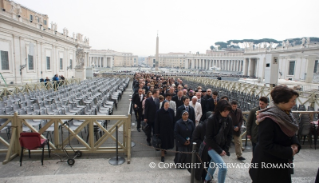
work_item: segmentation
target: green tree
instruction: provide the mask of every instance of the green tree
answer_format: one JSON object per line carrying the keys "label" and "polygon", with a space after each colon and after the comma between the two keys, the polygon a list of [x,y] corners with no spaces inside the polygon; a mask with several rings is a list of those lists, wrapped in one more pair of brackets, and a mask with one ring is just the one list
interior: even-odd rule
{"label": "green tree", "polygon": [[227,48],[227,45],[229,45],[225,42],[215,42],[215,45],[219,45],[219,48],[222,49],[223,48]]}

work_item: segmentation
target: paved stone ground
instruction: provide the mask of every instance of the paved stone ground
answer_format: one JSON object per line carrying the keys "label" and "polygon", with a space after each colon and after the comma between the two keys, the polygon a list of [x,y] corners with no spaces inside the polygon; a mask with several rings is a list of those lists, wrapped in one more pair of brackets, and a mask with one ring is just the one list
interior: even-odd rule
{"label": "paved stone ground", "polygon": [[[11,183],[20,182],[102,182],[110,183],[125,182],[147,183],[151,182],[160,183],[181,183],[190,182],[190,175],[187,170],[181,170],[173,168],[159,168],[164,165],[160,163],[160,153],[146,145],[146,138],[143,132],[137,132],[135,126],[132,126],[132,138],[136,145],[132,149],[132,155],[131,164],[125,163],[121,165],[115,166],[109,164],[109,158],[113,157],[113,154],[85,154],[80,158],[76,159],[75,165],[71,167],[65,162],[58,162],[59,158],[55,156],[51,158],[45,156],[44,165],[41,167],[40,155],[32,154],[31,160],[25,155],[23,164],[20,168],[18,157],[5,165],[0,164],[0,182],[7,182]],[[300,183],[313,183],[319,164],[319,149],[315,150],[308,145],[304,145],[300,153],[295,156],[295,173],[292,177],[293,182]],[[236,168],[232,169],[228,169],[226,182],[244,182],[251,182],[247,168]],[[131,84],[124,94],[114,114],[127,114],[130,96],[132,93]],[[236,158],[233,147],[231,147],[231,157],[224,157],[225,162],[234,163],[241,163]],[[244,163],[249,163],[252,157],[251,149],[246,149],[242,155],[247,159]],[[165,163],[173,163],[174,153],[169,151],[165,159]],[[0,154],[0,160],[3,161],[6,154]],[[155,169],[149,166],[151,162],[155,162]],[[213,176],[217,177],[218,169]],[[134,123],[135,119],[133,114],[132,122]],[[110,125],[115,122],[111,121]]]}

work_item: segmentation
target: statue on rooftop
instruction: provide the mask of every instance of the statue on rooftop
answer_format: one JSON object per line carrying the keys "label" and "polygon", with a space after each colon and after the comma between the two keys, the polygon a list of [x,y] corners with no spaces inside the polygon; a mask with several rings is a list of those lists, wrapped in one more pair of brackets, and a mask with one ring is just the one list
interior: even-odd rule
{"label": "statue on rooftop", "polygon": [[304,39],[306,38],[302,38],[301,42],[302,41],[303,42],[301,43],[303,47],[304,45],[306,40]]}
{"label": "statue on rooftop", "polygon": [[63,30],[63,35],[68,36],[68,30],[69,29],[65,28]]}
{"label": "statue on rooftop", "polygon": [[290,44],[288,39],[286,42],[286,47],[288,48]]}
{"label": "statue on rooftop", "polygon": [[20,5],[18,3],[16,6],[17,11],[17,15],[21,15],[22,11]]}
{"label": "statue on rooftop", "polygon": [[55,23],[51,22],[51,30],[54,30],[54,24]]}
{"label": "statue on rooftop", "polygon": [[273,43],[274,42],[270,42],[269,45],[269,49],[272,49]]}
{"label": "statue on rooftop", "polygon": [[15,9],[16,11],[16,5],[12,0],[10,4],[11,4],[11,11],[12,13],[16,13]]}

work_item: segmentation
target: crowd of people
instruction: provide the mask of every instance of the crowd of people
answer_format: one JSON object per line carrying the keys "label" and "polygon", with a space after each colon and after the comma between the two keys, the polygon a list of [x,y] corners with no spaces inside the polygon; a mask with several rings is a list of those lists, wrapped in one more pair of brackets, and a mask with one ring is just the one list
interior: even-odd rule
{"label": "crowd of people", "polygon": [[[176,148],[176,152],[174,161],[177,165],[189,162],[189,154],[181,152],[190,152],[192,142],[197,142],[197,149],[202,161],[208,164],[214,163],[225,164],[222,156],[231,156],[229,151],[232,140],[234,144],[237,160],[242,163],[245,159],[242,155],[242,142],[240,134],[244,121],[242,112],[238,106],[237,101],[228,101],[228,96],[218,96],[218,91],[213,91],[209,88],[205,89],[200,86],[195,88],[191,88],[179,78],[165,78],[159,75],[154,74],[136,73],[134,76],[133,87],[132,104],[136,116],[137,126],[137,131],[141,133],[141,128],[145,132],[148,145],[156,147],[161,150],[161,161],[165,162],[165,155],[168,149]],[[291,182],[291,178],[292,168],[287,167],[279,168],[262,168],[262,163],[292,164],[294,155],[299,152],[301,147],[295,135],[298,130],[298,124],[294,119],[291,113],[291,109],[296,103],[296,98],[299,96],[297,92],[285,86],[276,86],[271,93],[273,104],[270,108],[268,98],[264,97],[259,97],[259,107],[251,110],[246,123],[247,131],[247,137],[251,140],[253,148],[253,157],[251,162],[260,166],[251,167],[249,171],[250,176],[253,182]],[[207,173],[201,164],[201,168],[196,169],[196,179],[211,183],[216,167],[209,167]],[[228,167],[222,166],[217,168],[219,169],[217,178],[219,183],[225,182]],[[158,139],[160,139],[160,147],[157,146]],[[185,168],[181,166],[178,168]]]}
{"label": "crowd of people", "polygon": [[[62,75],[58,76],[60,75],[56,74],[52,77],[52,81],[57,83],[57,85],[62,85],[64,83],[65,77]],[[46,76],[46,79],[41,78],[40,81],[40,82],[44,82],[46,86],[47,84],[47,83],[51,81],[48,76],[47,78]]]}

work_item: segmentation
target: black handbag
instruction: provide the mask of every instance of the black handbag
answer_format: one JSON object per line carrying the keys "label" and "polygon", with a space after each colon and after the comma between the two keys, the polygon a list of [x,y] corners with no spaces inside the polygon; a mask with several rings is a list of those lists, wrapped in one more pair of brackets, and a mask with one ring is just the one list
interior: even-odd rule
{"label": "black handbag", "polygon": [[142,129],[143,131],[146,135],[150,133],[150,129],[151,131],[149,124],[148,126],[148,122],[147,124],[144,120],[142,123]]}

